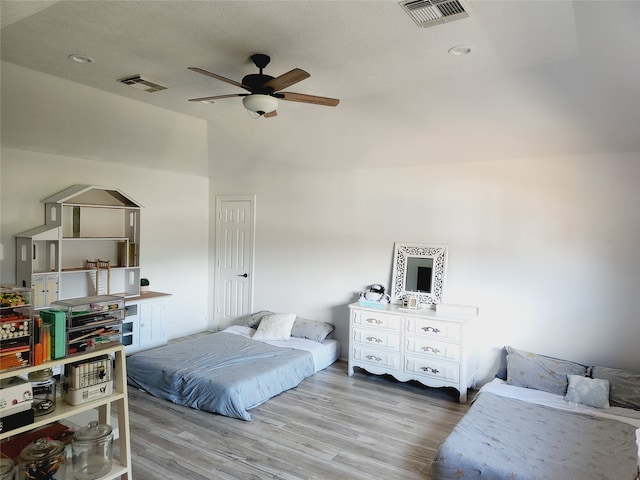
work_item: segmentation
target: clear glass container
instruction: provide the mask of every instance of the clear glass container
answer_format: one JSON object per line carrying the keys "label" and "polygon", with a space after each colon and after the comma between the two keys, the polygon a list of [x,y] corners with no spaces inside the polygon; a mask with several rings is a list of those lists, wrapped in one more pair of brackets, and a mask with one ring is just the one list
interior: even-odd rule
{"label": "clear glass container", "polygon": [[46,369],[35,371],[28,374],[28,378],[32,385],[33,395],[32,407],[35,416],[41,416],[53,412],[56,407],[56,382],[51,367]]}
{"label": "clear glass container", "polygon": [[20,464],[18,480],[66,480],[66,459],[65,446],[62,442],[45,438],[41,438],[25,447],[20,454]]}
{"label": "clear glass container", "polygon": [[110,425],[100,424],[96,421],[92,421],[87,426],[80,429],[75,432],[72,444],[72,459],[73,473],[75,478],[81,480],[93,480],[107,474],[111,470],[112,464],[112,439],[113,441],[112,428]]}
{"label": "clear glass container", "polygon": [[14,465],[11,459],[0,452],[0,480],[14,480]]}

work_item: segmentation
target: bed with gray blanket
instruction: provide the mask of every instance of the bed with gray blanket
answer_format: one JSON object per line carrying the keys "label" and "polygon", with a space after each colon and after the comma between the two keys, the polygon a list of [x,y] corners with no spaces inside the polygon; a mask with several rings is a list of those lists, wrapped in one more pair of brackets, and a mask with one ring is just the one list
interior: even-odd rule
{"label": "bed with gray blanket", "polygon": [[[298,385],[301,381],[339,359],[340,346],[338,341],[329,337],[334,328],[331,324],[296,318],[294,325],[286,325],[284,338],[269,338],[263,334],[262,340],[256,340],[261,324],[267,324],[268,311],[249,316],[248,326],[232,326],[221,332],[213,333],[132,355],[127,358],[127,371],[128,383],[158,397],[186,406],[248,421],[253,420],[248,410],[281,393]],[[279,316],[275,314],[268,318],[278,320]]]}
{"label": "bed with gray blanket", "polygon": [[433,480],[474,479],[517,480],[603,479],[612,480],[634,480],[640,472],[640,372],[602,367],[588,367],[575,363],[522,351],[507,347],[507,370],[503,379],[497,378],[482,387],[474,399],[469,410],[439,448],[431,467]]}

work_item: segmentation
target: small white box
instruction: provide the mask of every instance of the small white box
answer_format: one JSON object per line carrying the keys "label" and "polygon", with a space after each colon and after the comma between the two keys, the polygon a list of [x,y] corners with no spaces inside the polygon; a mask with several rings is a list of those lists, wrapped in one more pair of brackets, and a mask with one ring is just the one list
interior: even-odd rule
{"label": "small white box", "polygon": [[62,389],[62,399],[66,402],[72,405],[77,405],[92,401],[112,394],[113,390],[113,382],[110,381],[78,389]]}
{"label": "small white box", "polygon": [[19,377],[11,377],[0,380],[0,416],[7,416],[27,410],[31,408],[33,397],[32,384],[28,381]]}

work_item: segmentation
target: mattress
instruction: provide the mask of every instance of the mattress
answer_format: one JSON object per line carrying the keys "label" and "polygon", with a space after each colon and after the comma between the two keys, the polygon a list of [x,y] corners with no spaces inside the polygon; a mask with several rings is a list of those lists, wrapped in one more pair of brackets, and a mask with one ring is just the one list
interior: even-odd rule
{"label": "mattress", "polygon": [[339,356],[339,343],[335,340],[326,340],[322,343],[306,339],[295,338],[287,341],[269,342],[252,340],[253,330],[246,327],[232,327],[221,332],[207,334],[191,339],[127,356],[127,379],[129,384],[137,387],[157,397],[172,401],[173,403],[248,421],[253,420],[248,410],[281,393],[298,385],[301,381],[335,361]]}
{"label": "mattress", "polygon": [[607,409],[596,408],[581,404],[566,402],[563,396],[539,390],[514,386],[508,384],[503,380],[496,378],[489,383],[483,386],[480,391],[493,393],[500,396],[523,400],[528,402],[547,406],[562,410],[578,412],[599,417],[616,419],[640,428],[640,411],[626,408],[616,407],[611,407]]}
{"label": "mattress", "polygon": [[437,456],[432,465],[432,475],[435,480],[464,479],[519,479],[524,480],[565,479],[632,479],[637,471],[639,442],[640,412],[624,408],[597,409],[583,405],[565,402],[563,396],[509,385],[497,379],[482,388],[467,413],[439,448]]}

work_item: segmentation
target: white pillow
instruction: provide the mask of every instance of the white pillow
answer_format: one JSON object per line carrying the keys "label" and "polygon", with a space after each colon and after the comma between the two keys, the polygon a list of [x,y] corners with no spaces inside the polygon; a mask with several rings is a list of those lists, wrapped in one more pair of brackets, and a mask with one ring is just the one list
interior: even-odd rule
{"label": "white pillow", "polygon": [[286,314],[274,314],[263,317],[253,337],[256,340],[288,340],[291,336],[292,327],[297,315],[292,313]]}

